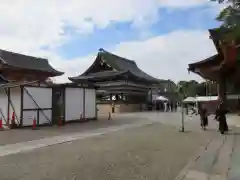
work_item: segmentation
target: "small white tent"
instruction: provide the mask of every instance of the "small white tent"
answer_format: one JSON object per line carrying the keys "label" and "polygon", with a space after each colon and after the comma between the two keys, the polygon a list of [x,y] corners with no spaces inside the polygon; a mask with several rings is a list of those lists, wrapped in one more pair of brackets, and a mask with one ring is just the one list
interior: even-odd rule
{"label": "small white tent", "polygon": [[156,99],[156,101],[168,101],[168,99],[162,96],[158,96]]}
{"label": "small white tent", "polygon": [[195,103],[197,100],[197,98],[193,97],[188,97],[182,101],[185,103]]}

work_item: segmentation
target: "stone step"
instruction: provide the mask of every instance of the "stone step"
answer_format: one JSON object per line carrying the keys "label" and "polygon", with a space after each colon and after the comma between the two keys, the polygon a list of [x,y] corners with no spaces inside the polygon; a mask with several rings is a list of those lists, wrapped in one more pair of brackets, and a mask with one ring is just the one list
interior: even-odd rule
{"label": "stone step", "polygon": [[213,165],[212,170],[210,175],[209,180],[225,180],[227,177],[229,168],[231,161],[231,157],[233,150],[234,140],[234,136],[232,135],[227,135],[226,137],[225,135],[225,140],[223,145],[218,153],[215,164]]}
{"label": "stone step", "polygon": [[209,180],[209,174],[211,174],[212,169],[215,163],[221,148],[224,144],[226,138],[225,136],[221,136],[219,135],[218,137],[214,138],[211,142],[206,148],[204,152],[200,155],[188,170],[185,177],[184,176],[183,180]]}
{"label": "stone step", "polygon": [[228,174],[228,180],[239,180],[240,178],[240,139],[239,135],[236,135],[234,141],[234,149],[232,154],[230,168]]}
{"label": "stone step", "polygon": [[196,162],[194,166],[194,167],[191,168],[200,172],[208,173],[209,174],[211,172],[213,165],[214,164],[216,160],[216,156],[218,153],[218,152],[223,145],[226,137],[225,136],[221,136],[221,137],[214,138],[212,142],[209,145],[205,151],[199,158]]}

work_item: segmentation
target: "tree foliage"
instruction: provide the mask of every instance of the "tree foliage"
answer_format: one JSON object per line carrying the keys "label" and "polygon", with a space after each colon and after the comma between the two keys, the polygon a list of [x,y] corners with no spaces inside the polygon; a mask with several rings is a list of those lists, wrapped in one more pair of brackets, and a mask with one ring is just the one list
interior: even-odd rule
{"label": "tree foliage", "polygon": [[232,34],[236,37],[240,37],[240,0],[211,0],[209,1],[213,1],[223,4],[221,3],[225,3],[227,5],[219,14],[217,18],[217,20],[223,22],[222,26],[218,29],[220,30],[227,31],[225,30],[230,30],[231,34]]}
{"label": "tree foliage", "polygon": [[202,96],[213,96],[217,95],[217,86],[216,82],[211,82],[211,81],[199,83],[196,81],[192,80],[190,81],[182,81],[178,82],[179,91],[178,92],[180,97],[183,98],[189,97]]}
{"label": "tree foliage", "polygon": [[[206,96],[217,96],[218,94],[218,90],[217,83],[215,82],[210,81],[198,83],[198,82],[193,80],[191,81],[180,81],[177,83],[178,89],[178,93],[180,98],[182,99],[187,97]],[[238,85],[238,84],[228,81],[227,84],[227,93],[230,94],[239,94],[240,92],[240,88]]]}

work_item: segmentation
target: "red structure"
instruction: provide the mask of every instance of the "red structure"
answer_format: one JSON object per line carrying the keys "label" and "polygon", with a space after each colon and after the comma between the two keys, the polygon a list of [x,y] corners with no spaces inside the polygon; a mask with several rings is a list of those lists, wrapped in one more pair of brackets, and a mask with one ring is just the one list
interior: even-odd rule
{"label": "red structure", "polygon": [[217,51],[217,54],[210,57],[204,60],[195,63],[189,64],[188,70],[197,74],[208,80],[216,81],[218,84],[218,93],[220,101],[225,102],[226,98],[226,81],[230,81],[236,84],[236,83],[240,83],[240,79],[237,77],[240,77],[240,67],[237,66],[238,58],[238,48],[236,45],[238,41],[234,39],[229,38],[229,35],[227,39],[226,37],[227,37],[225,33],[219,31],[219,29],[213,29],[209,30],[210,34],[210,38],[212,39]]}

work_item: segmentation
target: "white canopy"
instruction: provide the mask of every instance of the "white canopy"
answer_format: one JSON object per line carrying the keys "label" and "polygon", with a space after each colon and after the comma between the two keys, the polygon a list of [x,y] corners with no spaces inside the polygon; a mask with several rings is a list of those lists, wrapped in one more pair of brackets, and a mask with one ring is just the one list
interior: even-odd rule
{"label": "white canopy", "polygon": [[185,103],[189,103],[200,102],[204,102],[217,101],[218,100],[218,96],[200,96],[196,97],[188,97],[182,101]]}
{"label": "white canopy", "polygon": [[193,97],[187,97],[187,98],[183,100],[183,102],[188,103],[195,103],[197,100],[197,98]]}
{"label": "white canopy", "polygon": [[162,96],[158,96],[157,98],[156,96],[156,100],[161,101],[168,101],[168,99]]}
{"label": "white canopy", "polygon": [[218,100],[218,96],[198,96],[200,97],[196,97],[198,103],[199,102],[203,102],[216,101]]}

